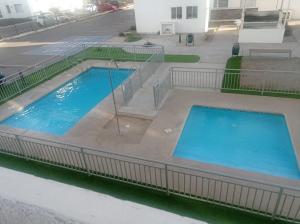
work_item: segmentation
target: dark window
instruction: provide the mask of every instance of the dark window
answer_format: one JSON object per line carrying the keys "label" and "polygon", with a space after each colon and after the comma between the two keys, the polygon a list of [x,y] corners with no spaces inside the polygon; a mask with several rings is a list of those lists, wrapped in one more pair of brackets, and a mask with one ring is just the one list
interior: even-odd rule
{"label": "dark window", "polygon": [[196,6],[187,6],[186,11],[186,18],[189,19],[193,19],[198,18],[198,7]]}
{"label": "dark window", "polygon": [[171,10],[171,18],[174,19],[182,19],[182,7],[172,7]]}

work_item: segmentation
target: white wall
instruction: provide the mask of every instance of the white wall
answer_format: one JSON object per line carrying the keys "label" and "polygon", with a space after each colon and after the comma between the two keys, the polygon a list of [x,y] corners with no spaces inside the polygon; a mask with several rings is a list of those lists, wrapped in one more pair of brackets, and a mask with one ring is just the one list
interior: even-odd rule
{"label": "white wall", "polygon": [[30,5],[33,12],[40,12],[40,11],[44,12],[48,12],[50,8],[58,8],[61,10],[70,10],[81,9],[83,6],[83,0],[28,0]]}
{"label": "white wall", "polygon": [[[281,6],[281,2],[283,1],[283,9],[287,9],[289,8],[292,12],[292,19],[300,19],[300,0],[290,0],[290,5],[291,6],[288,6],[289,2],[289,0],[260,0],[256,0],[256,7],[257,7],[259,11],[265,11],[276,10],[280,8]],[[245,0],[228,0],[228,8],[239,8],[243,5],[243,1]],[[214,0],[211,0],[210,3],[211,8],[213,8],[214,4]],[[249,1],[251,0],[247,0],[245,1]]]}
{"label": "white wall", "polygon": [[284,34],[285,30],[284,28],[275,28],[273,29],[241,29],[239,33],[239,43],[282,43],[283,41]]}
{"label": "white wall", "polygon": [[[209,9],[209,0],[135,0],[135,12],[137,31],[140,33],[156,33],[160,30],[161,22],[175,22],[175,33],[200,33],[208,31]],[[186,19],[186,6],[198,6],[198,19]],[[171,19],[171,7],[182,7],[182,19]]]}
{"label": "white wall", "polygon": [[300,0],[291,0],[290,7],[290,8],[292,12],[292,19],[300,19]]}
{"label": "white wall", "polygon": [[[0,0],[0,8],[3,18],[0,18],[0,19],[15,18],[23,18],[30,17],[32,14],[28,3],[27,0]],[[14,5],[17,4],[21,4],[23,9],[23,12],[16,12],[15,6]],[[6,7],[8,5],[10,8],[11,13],[8,13],[8,11]]]}

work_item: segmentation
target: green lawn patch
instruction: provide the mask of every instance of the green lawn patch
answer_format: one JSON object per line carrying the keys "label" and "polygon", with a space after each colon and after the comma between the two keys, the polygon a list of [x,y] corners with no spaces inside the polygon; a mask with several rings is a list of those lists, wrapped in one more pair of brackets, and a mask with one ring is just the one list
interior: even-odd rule
{"label": "green lawn patch", "polygon": [[269,219],[263,217],[257,216],[227,208],[193,200],[171,195],[171,196],[151,190],[115,181],[108,180],[103,178],[91,176],[81,173],[40,163],[17,158],[8,155],[0,154],[0,166],[44,178],[87,189],[112,196],[123,200],[127,200],[163,210],[184,216],[204,221],[210,224],[273,224],[284,224],[284,222],[276,221],[273,222]]}
{"label": "green lawn patch", "polygon": [[142,39],[141,35],[135,32],[131,32],[127,34],[125,40],[127,42],[134,42],[138,41]]}
{"label": "green lawn patch", "polygon": [[243,57],[239,56],[237,57],[233,57],[229,58],[226,65],[226,69],[225,69],[221,92],[226,93],[244,94],[251,95],[256,95],[267,96],[278,97],[291,98],[300,99],[300,92],[294,92],[282,90],[278,90],[274,89],[275,90],[261,91],[260,89],[256,89],[244,87],[240,85],[240,78],[242,58]]}
{"label": "green lawn patch", "polygon": [[165,56],[165,62],[182,63],[194,63],[199,62],[200,58],[198,55],[172,55],[168,54],[166,55]]}

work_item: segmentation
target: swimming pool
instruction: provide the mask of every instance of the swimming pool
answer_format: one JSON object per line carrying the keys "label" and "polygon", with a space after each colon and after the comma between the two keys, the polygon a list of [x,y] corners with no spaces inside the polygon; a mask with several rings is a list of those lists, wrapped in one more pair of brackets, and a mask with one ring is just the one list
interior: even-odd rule
{"label": "swimming pool", "polygon": [[[2,121],[0,123],[2,125],[34,131],[47,133],[60,136],[65,134],[74,126],[78,123],[81,118],[106,97],[111,93],[111,87],[109,77],[109,68],[98,68],[94,67],[82,73],[73,79],[67,82],[45,96],[27,106],[22,110]],[[134,70],[128,69],[113,69],[111,74],[114,89],[118,86],[132,74]]]}
{"label": "swimming pool", "polygon": [[194,160],[206,163],[218,165],[271,175],[300,180],[300,173],[295,154],[284,115],[277,114],[261,113],[197,106],[192,106],[190,112],[174,152],[175,157]]}

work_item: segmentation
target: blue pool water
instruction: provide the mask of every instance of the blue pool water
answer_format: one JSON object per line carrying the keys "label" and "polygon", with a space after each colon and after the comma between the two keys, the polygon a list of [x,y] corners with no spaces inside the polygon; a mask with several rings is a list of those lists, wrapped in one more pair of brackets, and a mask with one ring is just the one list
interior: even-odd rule
{"label": "blue pool water", "polygon": [[206,163],[213,164],[250,171],[256,172],[293,179],[300,179],[300,173],[295,154],[284,115],[282,115],[231,110],[197,106],[193,106],[190,112],[181,135],[174,152],[174,156],[177,157],[199,161]]}
{"label": "blue pool water", "polygon": [[[55,90],[26,107],[21,111],[0,122],[1,125],[6,125],[11,127],[47,133],[60,136],[66,133],[87,113],[107,96],[111,93],[111,88],[109,78],[109,70],[106,68],[91,68],[73,79],[64,84]],[[125,69],[114,69],[112,72],[113,87],[116,88],[133,73],[133,70]]]}

